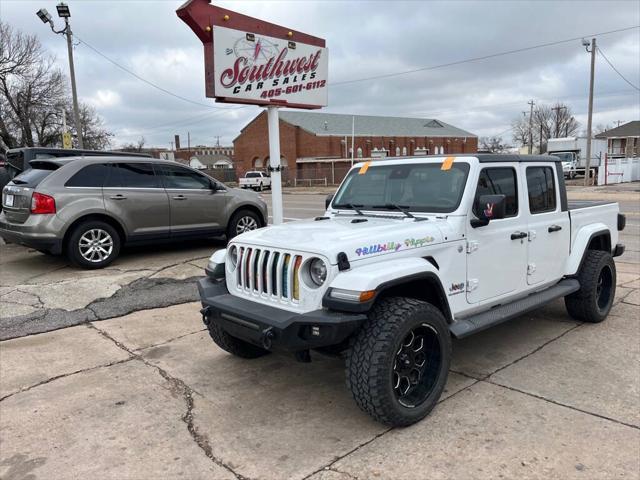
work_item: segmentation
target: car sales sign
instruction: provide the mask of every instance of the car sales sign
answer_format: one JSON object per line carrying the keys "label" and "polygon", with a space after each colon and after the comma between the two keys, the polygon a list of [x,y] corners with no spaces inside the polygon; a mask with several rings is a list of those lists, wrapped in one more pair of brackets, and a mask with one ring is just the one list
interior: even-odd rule
{"label": "car sales sign", "polygon": [[186,22],[205,44],[205,72],[207,96],[214,97],[220,102],[283,106],[309,109],[320,108],[328,104],[328,52],[323,39],[211,5],[205,0],[190,0],[177,10],[178,16]]}

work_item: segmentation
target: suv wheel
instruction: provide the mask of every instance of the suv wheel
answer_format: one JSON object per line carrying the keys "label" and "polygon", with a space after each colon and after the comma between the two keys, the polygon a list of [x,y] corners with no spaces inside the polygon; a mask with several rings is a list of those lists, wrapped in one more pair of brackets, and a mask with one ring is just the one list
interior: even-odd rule
{"label": "suv wheel", "polygon": [[262,222],[258,215],[250,210],[240,210],[233,215],[227,229],[227,238],[230,239],[245,232],[257,229],[262,226]]}
{"label": "suv wheel", "polygon": [[616,270],[615,263],[610,253],[597,250],[588,250],[577,277],[581,287],[579,291],[565,297],[565,305],[570,316],[580,321],[595,323],[603,321],[609,313],[613,304],[616,288]]}
{"label": "suv wheel", "polygon": [[67,256],[72,263],[83,268],[96,269],[105,267],[111,263],[118,256],[120,248],[120,238],[116,230],[110,224],[100,221],[87,221],[79,225],[74,229],[69,238],[66,247]]}
{"label": "suv wheel", "polygon": [[451,356],[451,339],[446,320],[440,311],[430,303],[408,298],[387,298],[376,304],[370,313],[368,321],[353,339],[346,356],[346,367],[347,385],[360,408],[377,420],[392,426],[406,426],[414,423],[425,417],[435,406],[444,388],[447,379]]}

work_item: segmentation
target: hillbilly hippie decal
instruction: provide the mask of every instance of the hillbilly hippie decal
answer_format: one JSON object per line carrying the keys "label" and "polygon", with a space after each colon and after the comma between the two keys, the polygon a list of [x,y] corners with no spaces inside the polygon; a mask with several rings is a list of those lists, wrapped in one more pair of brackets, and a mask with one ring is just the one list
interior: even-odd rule
{"label": "hillbilly hippie decal", "polygon": [[376,244],[364,247],[357,248],[355,251],[356,255],[363,256],[381,253],[394,253],[401,249],[419,248],[433,242],[435,239],[431,236],[427,236],[420,238],[409,238],[404,240],[404,242],[395,242],[393,241],[382,244]]}
{"label": "hillbilly hippie decal", "polygon": [[214,91],[216,97],[240,99],[257,103],[261,101],[277,100],[290,103],[317,106],[326,106],[328,102],[327,90],[328,52],[326,48],[217,26],[214,30]]}

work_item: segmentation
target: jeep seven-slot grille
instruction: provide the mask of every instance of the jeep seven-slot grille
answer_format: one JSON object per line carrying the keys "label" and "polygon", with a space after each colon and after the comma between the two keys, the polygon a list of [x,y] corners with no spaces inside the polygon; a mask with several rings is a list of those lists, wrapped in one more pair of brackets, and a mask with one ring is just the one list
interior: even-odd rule
{"label": "jeep seven-slot grille", "polygon": [[238,247],[238,256],[236,272],[236,285],[238,289],[246,293],[257,294],[276,298],[281,300],[297,302],[299,298],[300,266],[302,262],[302,256],[289,253],[249,247]]}

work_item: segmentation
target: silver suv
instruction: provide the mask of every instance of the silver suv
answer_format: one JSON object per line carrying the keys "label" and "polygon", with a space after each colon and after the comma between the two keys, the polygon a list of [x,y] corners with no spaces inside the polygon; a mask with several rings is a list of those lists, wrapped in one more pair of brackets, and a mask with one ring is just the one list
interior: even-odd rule
{"label": "silver suv", "polygon": [[226,234],[227,238],[267,225],[267,206],[258,194],[230,188],[197,171],[174,162],[153,159],[100,157],[71,157],[67,158],[36,160],[30,162],[31,168],[15,178],[2,191],[3,211],[0,215],[0,236],[8,241],[28,246],[48,254],[66,254],[74,264],[87,268],[101,268],[111,263],[118,255],[122,245],[207,237]]}

